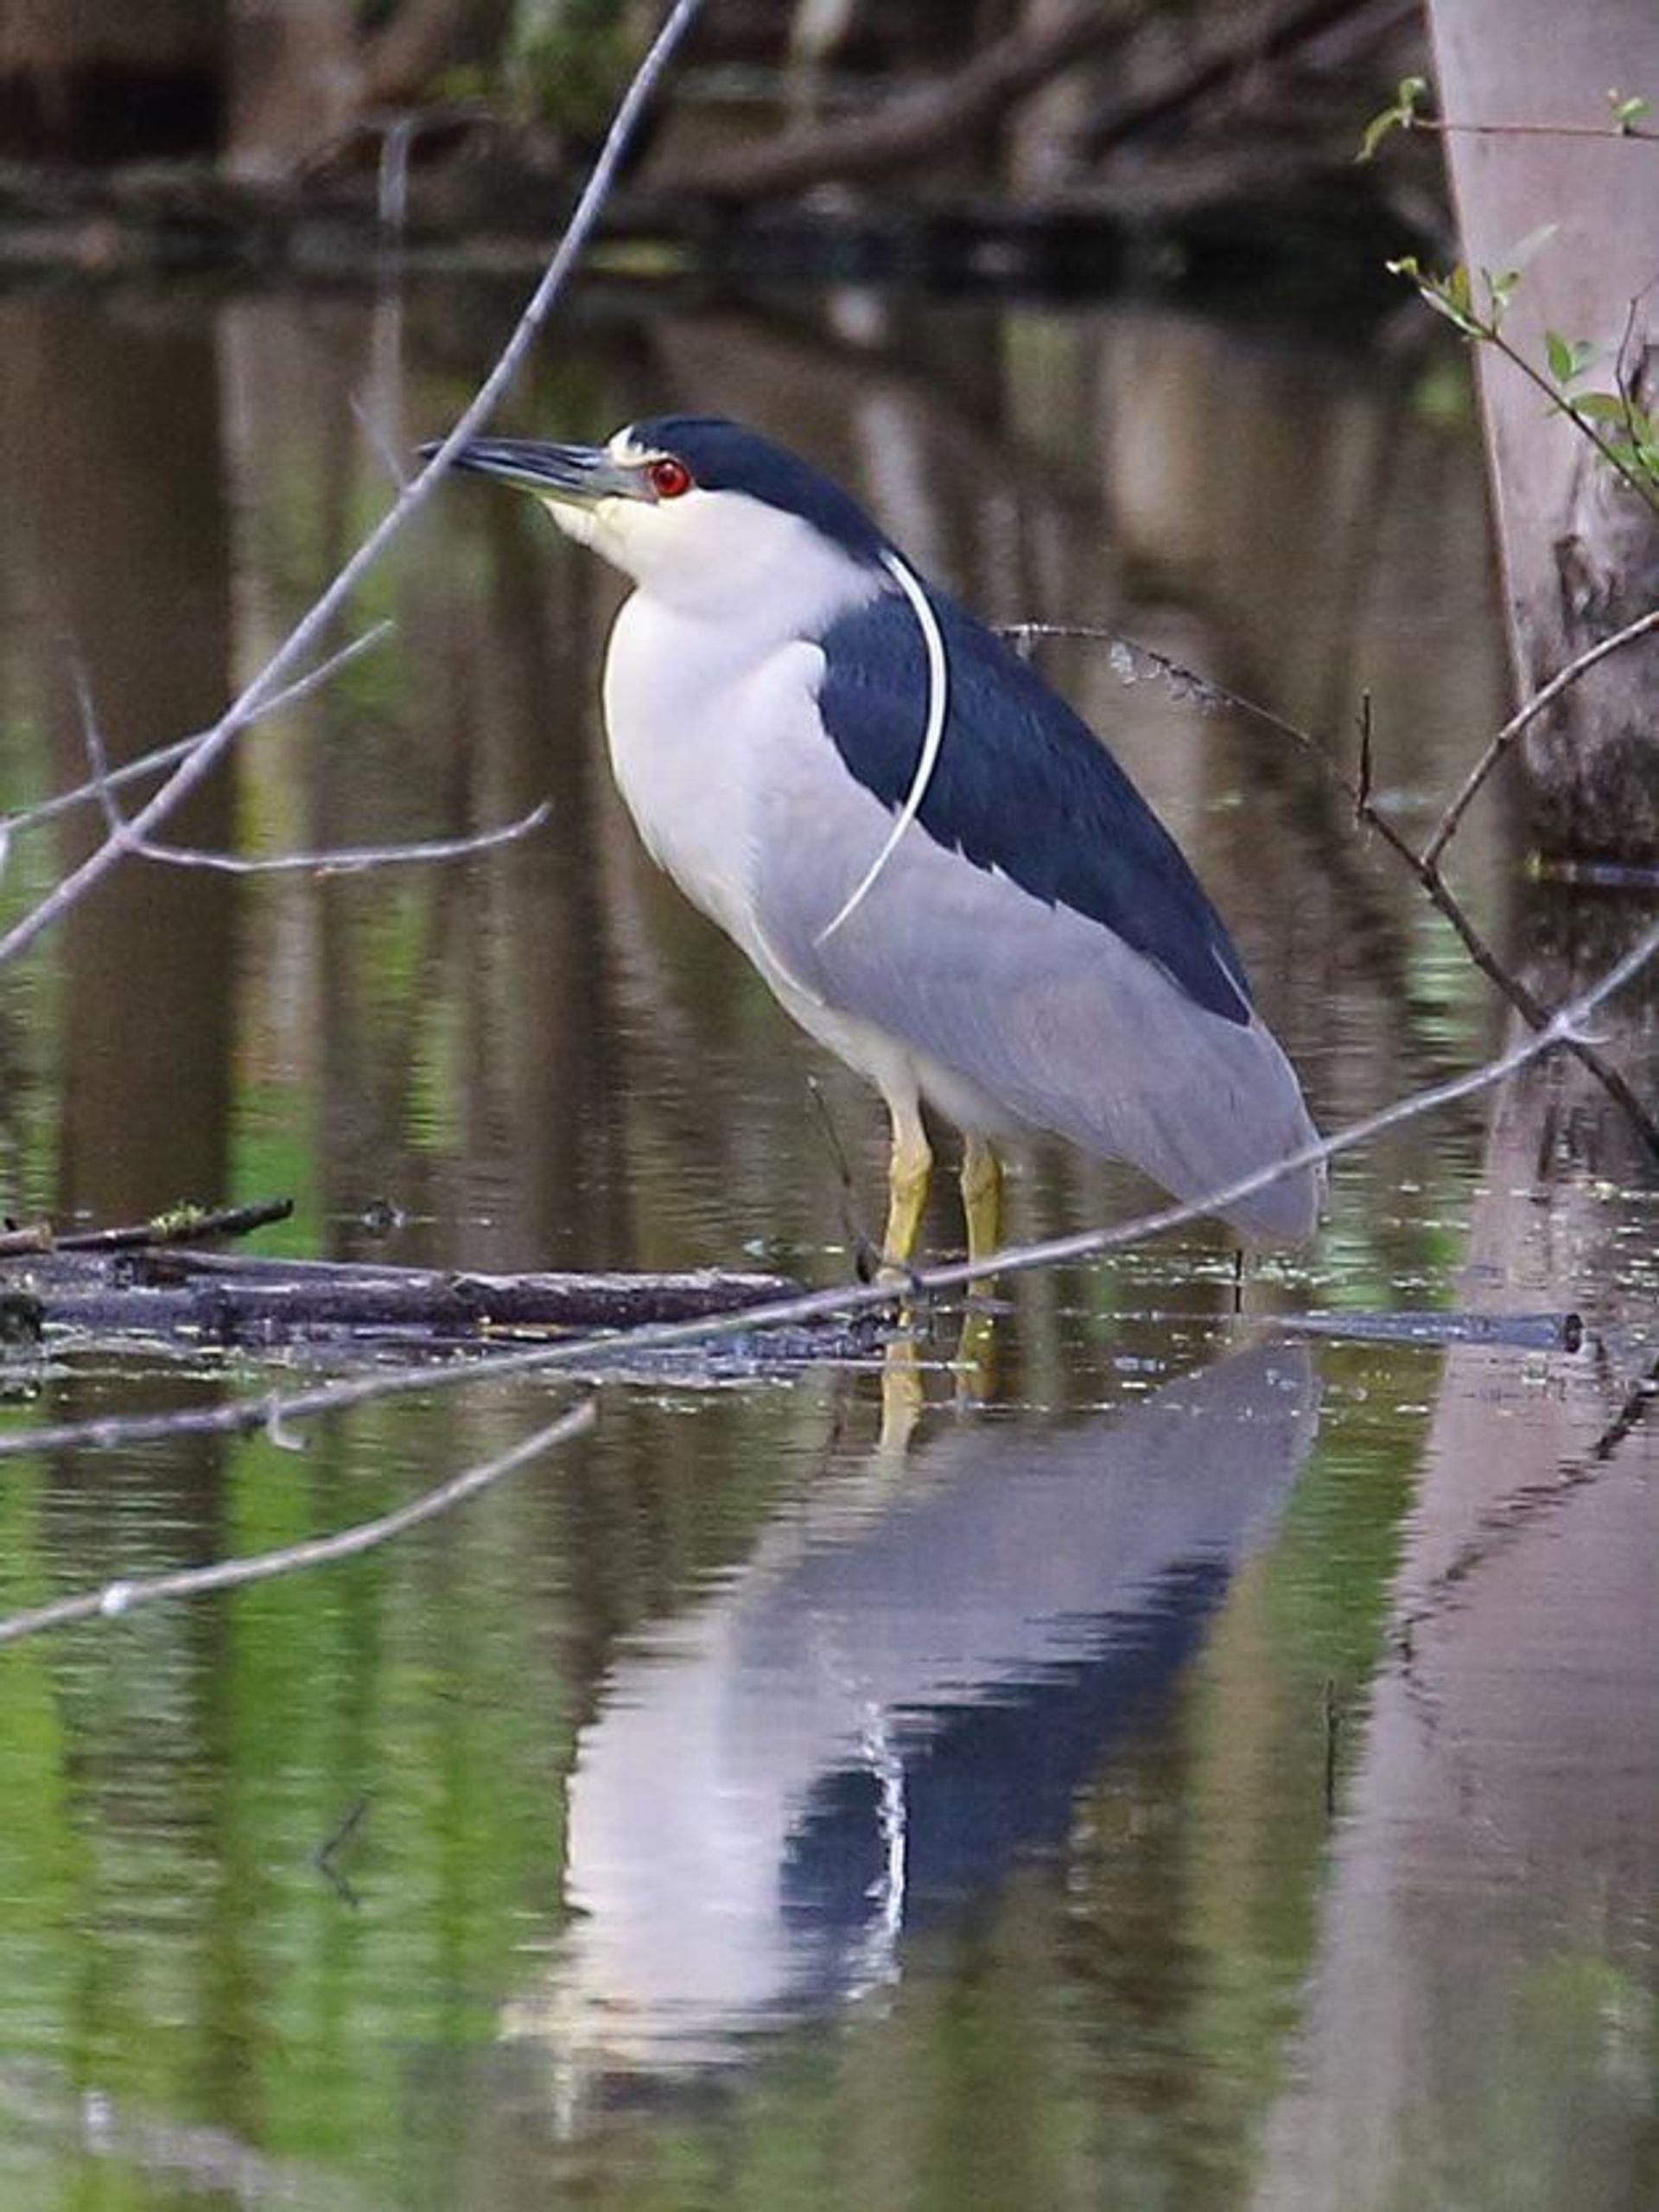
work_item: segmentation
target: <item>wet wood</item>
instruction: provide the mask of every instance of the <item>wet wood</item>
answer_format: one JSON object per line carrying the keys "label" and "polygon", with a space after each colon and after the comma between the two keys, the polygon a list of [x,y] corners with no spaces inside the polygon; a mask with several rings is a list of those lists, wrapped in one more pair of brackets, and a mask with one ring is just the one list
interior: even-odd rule
{"label": "wet wood", "polygon": [[497,1274],[381,1264],[280,1259],[108,1244],[99,1250],[66,1250],[0,1260],[0,1305],[10,1318],[10,1341],[57,1330],[87,1338],[137,1335],[215,1345],[263,1346],[302,1341],[397,1338],[447,1345],[511,1335],[555,1336],[614,1332],[729,1313],[801,1296],[804,1286],[787,1276],[705,1269],[661,1274],[560,1272]]}
{"label": "wet wood", "polygon": [[291,1217],[293,1200],[282,1198],[234,1208],[207,1209],[187,1205],[143,1224],[52,1235],[49,1248],[60,1252],[116,1252],[197,1244],[220,1238],[240,1236]]}

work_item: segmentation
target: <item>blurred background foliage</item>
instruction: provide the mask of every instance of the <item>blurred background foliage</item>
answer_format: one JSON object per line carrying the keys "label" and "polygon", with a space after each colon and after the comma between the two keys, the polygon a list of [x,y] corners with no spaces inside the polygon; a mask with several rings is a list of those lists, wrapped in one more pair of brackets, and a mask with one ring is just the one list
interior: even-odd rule
{"label": "blurred background foliage", "polygon": [[[1418,139],[1363,168],[1353,163],[1358,122],[1386,104],[1401,77],[1427,67],[1421,12],[1405,0],[707,0],[668,99],[641,143],[619,215],[710,247],[710,225],[764,229],[764,212],[830,188],[816,212],[891,224],[927,209],[1002,228],[982,252],[1017,257],[1034,220],[1052,230],[1045,250],[1079,274],[1133,243],[1140,255],[1214,253],[1242,244],[1281,264],[1368,231],[1398,245],[1437,237],[1445,210],[1436,149]],[[42,220],[71,259],[89,207],[106,219],[100,251],[237,256],[232,229],[258,213],[264,251],[294,252],[304,219],[293,200],[327,204],[327,251],[369,251],[372,221],[351,247],[350,210],[369,211],[388,143],[410,159],[407,224],[416,238],[484,229],[547,234],[563,187],[589,154],[658,16],[648,0],[174,0],[135,10],[118,0],[15,0],[0,22],[0,156],[105,172],[63,204],[15,179],[0,192],[0,236],[10,222],[22,253],[41,250]],[[149,165],[142,191],[124,189],[112,173],[134,161]],[[156,162],[182,164],[195,183],[168,191]],[[238,190],[221,212],[203,174]]]}

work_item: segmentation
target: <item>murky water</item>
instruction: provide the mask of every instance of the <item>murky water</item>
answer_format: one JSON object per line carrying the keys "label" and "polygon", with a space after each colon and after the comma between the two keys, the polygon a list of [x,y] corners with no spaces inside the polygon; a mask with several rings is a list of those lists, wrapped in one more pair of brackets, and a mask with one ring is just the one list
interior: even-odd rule
{"label": "murky water", "polygon": [[[922,1347],[927,1405],[906,1442],[871,1371],[610,1387],[596,1433],[359,1563],[22,1642],[0,1657],[0,2204],[685,2207],[1648,2205],[1659,2185],[1654,1421],[1655,1187],[1611,1109],[1555,1068],[1349,1156],[1317,1249],[1259,1270],[1236,1319],[1225,1239],[1210,1230],[1011,1286],[988,1397],[962,1395],[947,1313]],[[181,842],[269,853],[474,832],[554,802],[532,842],[446,868],[244,878],[132,866],[0,982],[0,1211],[131,1218],[185,1198],[298,1202],[267,1248],[500,1268],[765,1265],[833,1282],[880,1208],[884,1137],[873,1102],[796,1038],[755,980],[644,861],[607,778],[593,702],[613,583],[507,495],[456,483],[365,594],[396,635],[254,738],[175,829]],[[767,318],[590,294],[547,346],[518,423],[582,436],[667,407],[714,406],[762,422],[852,481],[916,558],[991,617],[1117,627],[1352,749],[1360,694],[1371,694],[1379,786],[1421,825],[1504,709],[1477,449],[1456,364],[1416,336],[1220,325],[1158,307],[922,306],[848,294]],[[450,420],[512,304],[485,290],[394,302],[39,296],[0,302],[0,811],[85,774],[78,670],[117,761],[213,718],[382,505],[388,459]],[[1114,741],[1209,881],[1328,1127],[1479,1059],[1504,1033],[1486,985],[1316,768],[1281,739],[1116,676],[1103,645],[1051,643],[1043,664]],[[534,1428],[569,1391],[519,1380],[342,1415],[293,1452],[270,1437],[0,1461],[0,1609],[362,1520]],[[10,1375],[0,1427],[254,1389],[270,1370],[88,1347]],[[1458,882],[1541,990],[1593,976],[1631,918],[1517,901],[1499,812],[1483,807],[1458,847]],[[1459,1307],[1587,1317],[1580,1352],[1535,1331],[1458,1344],[1301,1339],[1274,1317]],[[1071,1156],[1033,1154],[1013,1185],[1012,1230],[1028,1236],[1126,1214],[1145,1190]],[[0,914],[12,919],[94,836],[88,815],[11,841]],[[1607,1015],[1608,1047],[1651,1082],[1653,1001]],[[928,1217],[936,1250],[961,1234],[948,1188]]]}

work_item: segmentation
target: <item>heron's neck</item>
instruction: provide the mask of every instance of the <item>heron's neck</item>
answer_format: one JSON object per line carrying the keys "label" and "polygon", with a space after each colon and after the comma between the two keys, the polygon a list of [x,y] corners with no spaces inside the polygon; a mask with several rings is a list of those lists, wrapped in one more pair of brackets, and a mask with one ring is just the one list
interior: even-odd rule
{"label": "heron's neck", "polygon": [[634,516],[605,514],[606,525],[588,541],[634,580],[637,594],[662,616],[718,630],[744,658],[785,640],[817,638],[839,616],[866,602],[887,586],[885,572],[823,535],[797,517],[746,499],[699,518],[694,541],[671,544],[646,528],[632,528]]}

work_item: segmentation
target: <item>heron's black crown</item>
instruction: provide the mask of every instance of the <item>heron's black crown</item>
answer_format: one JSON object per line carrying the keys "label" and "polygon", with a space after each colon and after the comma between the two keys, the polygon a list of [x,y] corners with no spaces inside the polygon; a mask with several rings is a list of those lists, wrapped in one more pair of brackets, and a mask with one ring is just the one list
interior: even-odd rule
{"label": "heron's black crown", "polygon": [[789,450],[728,419],[687,415],[661,416],[635,423],[630,431],[639,443],[671,454],[683,461],[702,488],[739,493],[784,512],[799,516],[860,562],[877,561],[888,541],[850,495]]}

